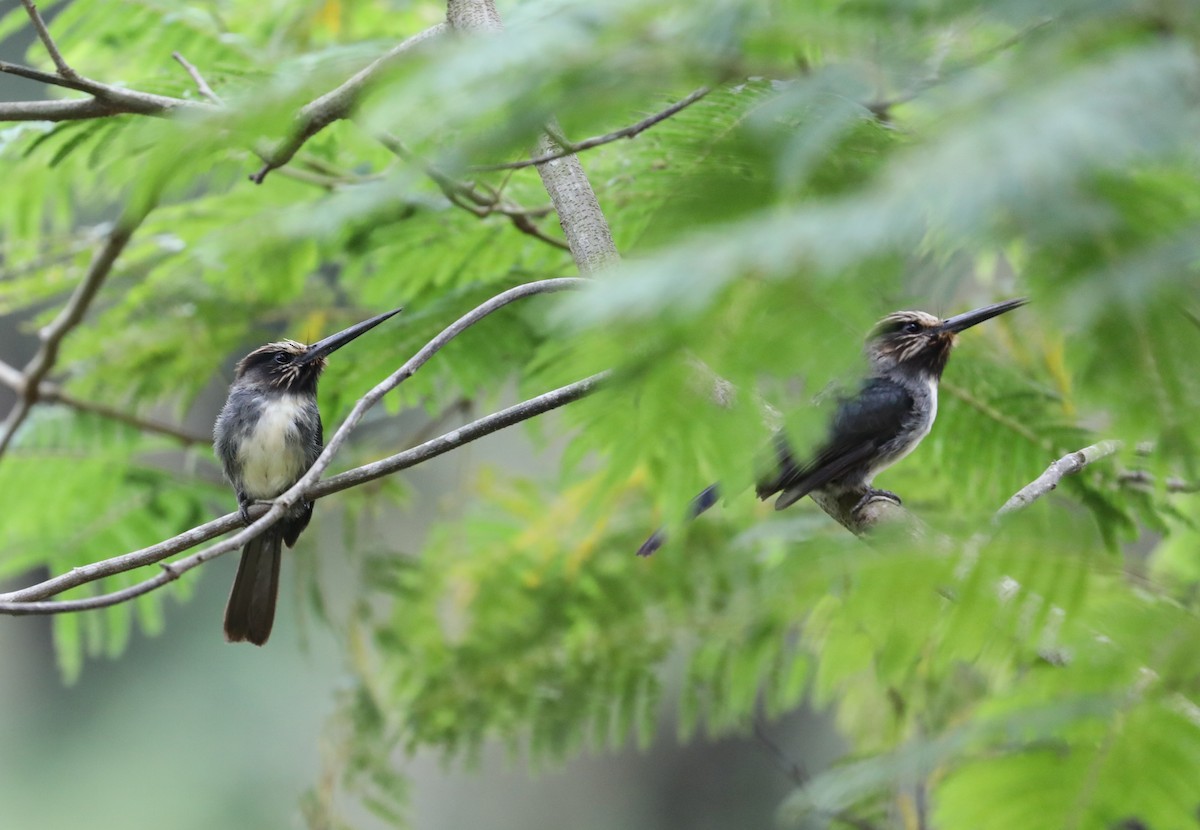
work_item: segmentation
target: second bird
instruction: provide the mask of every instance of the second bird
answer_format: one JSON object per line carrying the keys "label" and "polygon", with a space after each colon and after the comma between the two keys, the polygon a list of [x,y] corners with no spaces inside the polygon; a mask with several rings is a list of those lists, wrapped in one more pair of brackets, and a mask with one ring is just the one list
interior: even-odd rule
{"label": "second bird", "polygon": [[[236,366],[234,383],[214,426],[214,448],[229,481],[233,484],[243,520],[250,524],[249,508],[254,502],[274,499],[293,486],[313,464],[323,449],[323,429],[317,402],[317,385],[329,354],[398,313],[400,308],[369,319],[311,345],[288,340],[267,344],[249,353]],[[292,547],[312,516],[312,503],[302,501],[289,514],[245,545],[227,606],[224,623],[225,638],[231,642],[247,641],[262,646],[270,635],[274,618],[283,544]]]}
{"label": "second bird", "polygon": [[[757,483],[757,495],[764,500],[777,495],[775,509],[784,509],[805,496],[818,493],[835,498],[844,494],[860,495],[860,502],[879,493],[900,501],[894,494],[871,487],[874,476],[912,451],[930,431],[937,414],[938,384],[959,332],[1026,304],[1026,299],[1014,299],[985,306],[944,320],[922,311],[896,311],[881,319],[867,338],[866,354],[871,369],[855,395],[840,400],[824,442],[808,456],[797,457],[782,432],[775,437],[773,471]],[[687,518],[694,518],[713,506],[719,498],[717,485],[710,486],[694,499]],[[645,541],[637,553],[645,557],[661,547],[666,539],[661,529]]]}

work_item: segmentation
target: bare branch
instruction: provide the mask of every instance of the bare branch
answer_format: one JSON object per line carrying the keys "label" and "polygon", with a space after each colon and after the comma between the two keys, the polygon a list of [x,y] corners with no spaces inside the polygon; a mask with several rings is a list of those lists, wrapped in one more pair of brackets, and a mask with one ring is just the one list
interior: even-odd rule
{"label": "bare branch", "polygon": [[[309,470],[293,487],[275,499],[271,507],[242,531],[187,560],[186,570],[212,558],[239,547],[265,530],[287,513],[289,507],[302,499],[315,498],[330,492],[316,486],[320,476],[367,410],[386,394],[412,375],[452,339],[491,313],[518,299],[539,294],[584,287],[589,282],[579,278],[561,278],[520,285],[495,296],[461,317],[431,340],[399,369],[360,399]],[[40,599],[62,590],[131,568],[157,561],[228,531],[241,524],[236,513],[146,549],[82,568],[29,589],[0,596],[0,600]],[[160,586],[178,576],[183,563],[176,563],[167,571],[144,584],[144,589],[133,593],[123,592],[110,596],[111,604],[129,599]],[[362,468],[361,482],[394,471],[387,459]],[[361,481],[344,475],[335,478],[346,487]],[[455,432],[422,446],[426,447],[450,439],[453,446]],[[494,430],[516,422],[493,418]],[[92,606],[85,605],[56,610],[81,610]],[[89,574],[81,581],[75,581],[77,574]],[[514,417],[514,410],[505,410],[509,418]],[[514,408],[516,416],[522,416],[523,410]],[[48,594],[46,585],[54,585]]]}
{"label": "bare branch", "polygon": [[925,78],[916,83],[912,88],[891,98],[884,98],[864,103],[864,107],[876,118],[884,122],[891,120],[891,109],[914,100],[927,90],[976,66],[995,56],[1016,46],[1033,33],[1054,22],[1054,18],[1045,18],[1021,30],[997,44],[981,51],[977,54],[956,63],[947,70],[943,71],[940,64],[934,67]]}
{"label": "bare branch", "polygon": [[[86,93],[98,99],[110,108],[97,115],[110,115],[120,113],[131,113],[155,116],[164,116],[178,110],[211,111],[214,107],[210,104],[137,91],[126,88],[108,85],[76,75],[71,78],[44,72],[23,65],[0,61],[0,73],[10,74],[47,84],[66,88]],[[3,106],[10,107],[15,105],[10,103]]]}
{"label": "bare branch", "polygon": [[1102,441],[1066,455],[1052,463],[1039,477],[1016,493],[997,511],[996,518],[1026,507],[1038,499],[1055,489],[1065,476],[1076,474],[1089,464],[1115,454],[1122,446],[1120,441]]}
{"label": "bare branch", "polygon": [[192,64],[178,51],[173,51],[172,56],[184,69],[195,83],[200,94],[214,104],[219,106],[223,106],[223,100],[214,92],[198,69]]}
{"label": "bare branch", "polygon": [[[765,725],[760,716],[756,715],[754,721],[754,732],[756,738],[775,763],[782,773],[800,788],[806,787],[812,779],[801,763],[789,757],[779,745],[767,734]],[[825,816],[859,830],[877,830],[876,826],[870,821],[855,815],[847,809],[832,811],[819,811]]]}
{"label": "bare branch", "polygon": [[[79,411],[93,414],[134,427],[144,432],[162,435],[176,440],[185,445],[208,444],[211,440],[211,436],[192,433],[181,428],[155,420],[141,417],[105,404],[79,399],[62,390],[58,385],[44,380],[38,386],[36,396],[39,402],[57,403]],[[25,394],[26,377],[16,368],[0,360],[0,381],[19,395]]]}
{"label": "bare branch", "polygon": [[135,428],[143,432],[160,435],[176,440],[185,446],[205,445],[211,443],[212,435],[193,433],[183,428],[156,420],[139,416],[102,403],[87,401],[74,397],[54,384],[43,382],[38,393],[41,400],[60,404],[79,411],[97,415]]}
{"label": "bare branch", "polygon": [[[0,614],[14,615],[58,613],[110,606],[154,589],[205,561],[242,546],[244,536],[240,534],[184,560],[170,565],[170,570],[129,589],[112,594],[73,601],[36,602],[102,578],[152,564],[235,529],[242,524],[239,514],[234,512],[147,548],[80,567],[36,585],[0,595]],[[302,498],[314,500],[417,465],[500,430],[576,401],[594,392],[608,375],[601,373],[517,404],[458,428],[406,451],[334,476],[305,491]],[[264,518],[268,512],[261,504],[251,507],[251,516],[259,512]]]}
{"label": "bare branch", "polygon": [[55,319],[39,332],[41,346],[23,370],[24,381],[22,393],[0,431],[0,457],[7,449],[15,433],[37,402],[41,384],[55,363],[61,343],[71,330],[81,322],[95,296],[128,242],[149,211],[148,207],[138,212],[126,212],[117,222],[109,233],[105,243],[93,259],[85,276],[66,305]]}
{"label": "bare branch", "polygon": [[564,250],[570,250],[566,243],[545,233],[533,220],[553,212],[553,208],[525,208],[502,198],[498,192],[481,193],[475,184],[460,181],[439,170],[436,166],[420,160],[398,139],[389,133],[383,132],[376,135],[376,139],[399,158],[422,167],[427,176],[436,183],[445,197],[454,205],[468,211],[481,218],[496,214],[508,217],[516,229],[542,241]]}
{"label": "bare branch", "polygon": [[446,29],[445,24],[440,23],[404,40],[373,61],[341,85],[304,106],[297,115],[292,135],[278,144],[273,150],[266,155],[263,167],[249,177],[257,184],[261,184],[271,171],[287,164],[307,141],[331,123],[349,117],[367,85],[404,55],[418,45],[443,33]]}
{"label": "bare branch", "polygon": [[0,60],[0,73],[9,74],[50,85],[57,86],[83,92],[94,93],[96,85],[76,75],[69,77],[47,72],[23,65]]}
{"label": "bare branch", "polygon": [[312,466],[299,481],[275,500],[275,508],[282,513],[301,499],[304,491],[314,485],[365,413],[387,393],[405,381],[454,338],[491,313],[518,299],[539,294],[581,288],[588,285],[588,281],[580,278],[559,278],[524,284],[508,290],[488,300],[463,316],[441,332],[389,377],[377,385],[358,401]]}
{"label": "bare branch", "polygon": [[45,121],[58,122],[76,120],[85,120],[108,117],[128,113],[128,110],[96,98],[70,100],[50,100],[7,102],[0,102],[0,121],[12,122],[33,121]]}
{"label": "bare branch", "polygon": [[51,35],[36,5],[30,0],[21,0],[22,4],[26,11],[44,47],[54,63],[59,75],[65,78],[72,79],[79,77],[75,71],[67,64]]}
{"label": "bare branch", "polygon": [[[618,262],[620,258],[613,240],[611,230],[577,155],[565,155],[537,165],[538,172],[556,210],[570,250],[581,275],[588,276],[597,273]],[[504,28],[493,0],[447,0],[447,22],[452,30],[462,32],[500,33]],[[553,156],[561,149],[550,134],[561,132],[552,120],[546,127],[547,133],[538,141],[535,156]]]}
{"label": "bare branch", "polygon": [[624,138],[633,138],[653,126],[671,117],[699,100],[711,92],[711,87],[702,86],[683,99],[652,115],[625,128],[599,136],[595,136],[578,142],[568,142],[558,141],[562,146],[554,152],[528,159],[497,164],[472,166],[471,170],[480,171],[514,170],[543,164]]}

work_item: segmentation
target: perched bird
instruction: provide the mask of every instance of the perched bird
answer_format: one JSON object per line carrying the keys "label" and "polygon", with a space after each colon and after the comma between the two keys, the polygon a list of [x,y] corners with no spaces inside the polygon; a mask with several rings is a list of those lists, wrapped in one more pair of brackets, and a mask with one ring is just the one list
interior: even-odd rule
{"label": "perched bird", "polygon": [[[763,501],[777,494],[775,509],[783,509],[815,491],[834,498],[851,493],[861,494],[859,504],[880,494],[900,502],[896,495],[870,486],[877,473],[909,454],[929,432],[937,415],[938,384],[959,332],[1025,304],[1026,299],[1013,299],[987,306],[943,320],[922,311],[896,311],[881,319],[868,336],[865,349],[871,371],[855,395],[841,400],[833,416],[826,439],[805,461],[798,460],[782,433],[775,436],[773,472],[758,482],[756,492]],[[694,498],[687,517],[698,516],[716,503],[719,493],[715,484]],[[637,554],[650,555],[666,541],[661,530],[648,538]]]}
{"label": "perched bird", "polygon": [[[249,508],[254,502],[274,499],[297,483],[323,450],[323,429],[317,402],[317,385],[329,354],[401,311],[397,309],[359,323],[309,346],[291,340],[269,343],[249,353],[237,365],[229,396],[214,425],[214,448],[228,480],[233,484],[244,523],[250,524]],[[261,646],[267,641],[273,625],[283,542],[292,547],[311,519],[312,503],[302,502],[276,523],[245,545],[225,613],[224,628],[228,642],[248,641]]]}

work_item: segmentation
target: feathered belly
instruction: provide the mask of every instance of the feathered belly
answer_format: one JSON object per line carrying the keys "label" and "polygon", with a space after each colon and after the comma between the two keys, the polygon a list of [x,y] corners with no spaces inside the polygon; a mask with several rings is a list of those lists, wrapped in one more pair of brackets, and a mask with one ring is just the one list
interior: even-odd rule
{"label": "feathered belly", "polygon": [[877,463],[872,466],[866,482],[868,486],[875,475],[904,458],[913,451],[930,432],[937,415],[937,382],[929,382],[928,387],[928,397],[918,403],[914,408],[912,418],[904,427],[900,435],[884,447],[878,458]]}
{"label": "feathered belly", "polygon": [[302,399],[295,396],[284,396],[266,405],[259,418],[239,447],[243,489],[247,496],[256,499],[268,499],[278,496],[296,482],[306,470],[305,443],[300,437],[298,424],[304,416]]}

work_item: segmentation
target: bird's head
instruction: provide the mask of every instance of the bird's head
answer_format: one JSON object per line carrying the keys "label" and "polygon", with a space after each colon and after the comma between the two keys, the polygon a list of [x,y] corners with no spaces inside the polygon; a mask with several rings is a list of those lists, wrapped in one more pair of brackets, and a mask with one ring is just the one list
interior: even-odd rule
{"label": "bird's head", "polygon": [[264,345],[246,355],[236,366],[235,374],[236,382],[245,382],[286,392],[315,394],[319,377],[326,366],[328,355],[402,310],[396,309],[359,323],[311,345],[306,345],[293,340],[285,340]]}
{"label": "bird's head", "polygon": [[939,378],[947,362],[957,334],[968,328],[1025,304],[1027,300],[1022,298],[997,303],[943,320],[924,311],[896,311],[882,318],[871,331],[866,344],[867,355],[873,367],[877,372],[899,371],[916,376]]}

